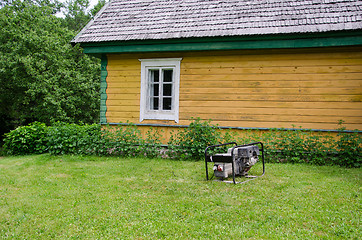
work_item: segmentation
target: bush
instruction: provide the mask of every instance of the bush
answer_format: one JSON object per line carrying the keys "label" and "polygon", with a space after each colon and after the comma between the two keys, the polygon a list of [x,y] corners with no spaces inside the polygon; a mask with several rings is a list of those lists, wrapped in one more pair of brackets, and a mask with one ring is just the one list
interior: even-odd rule
{"label": "bush", "polygon": [[145,141],[144,141],[141,153],[142,154],[147,157],[150,158],[160,157],[159,156],[165,157],[164,153],[163,155],[162,152],[162,145],[161,140],[163,131],[158,131],[154,129],[151,127],[147,132]]}
{"label": "bush", "polygon": [[109,127],[102,129],[102,149],[103,147],[102,153],[108,155],[134,156],[140,155],[141,146],[143,142],[140,130],[133,124],[129,124],[125,126],[117,126],[109,128]]}
{"label": "bush", "polygon": [[321,165],[327,164],[331,160],[328,160],[328,154],[333,150],[329,147],[333,146],[332,140],[333,140],[332,136],[319,134],[310,130],[298,129],[271,129],[271,130],[260,135],[260,141],[264,142],[266,153],[270,162],[282,162],[301,163],[303,162]]}
{"label": "bush", "polygon": [[26,126],[22,126],[15,129],[10,132],[5,134],[4,143],[4,152],[7,154],[14,155],[37,154],[41,154],[47,151],[47,134],[48,130],[46,124],[38,122],[34,122]]}
{"label": "bush", "polygon": [[[357,132],[346,132],[344,127],[340,127],[337,137],[302,129],[272,129],[268,131],[248,131],[242,138],[236,138],[232,131],[222,130],[216,125],[212,125],[210,121],[203,121],[198,118],[192,119],[189,127],[181,129],[176,133],[171,133],[168,149],[162,147],[161,141],[162,133],[152,128],[143,136],[136,125],[128,123],[122,126],[110,127],[102,127],[98,125],[58,123],[48,127],[43,123],[36,122],[16,129],[5,135],[4,144],[5,153],[14,155],[37,154],[48,152],[52,154],[110,155],[115,155],[131,157],[135,156],[175,158],[185,160],[199,160],[204,158],[204,150],[206,146],[235,141],[239,144],[245,144],[256,141],[263,142],[265,150],[266,162],[273,162],[307,163],[318,165],[334,164],[346,167],[361,167],[361,149],[362,141],[361,134]],[[227,147],[218,151],[226,152]]]}
{"label": "bush", "polygon": [[[222,133],[217,125],[212,125],[211,120],[207,121],[203,121],[199,118],[195,119],[191,118],[192,121],[188,127],[181,130],[177,133],[172,133],[169,143],[170,148],[173,153],[173,157],[178,157],[182,159],[190,159],[199,160],[204,158],[204,151],[207,146],[212,145],[223,143],[224,139]],[[225,138],[226,140],[230,139],[230,133],[226,131]]]}
{"label": "bush", "polygon": [[99,150],[99,144],[101,136],[100,126],[96,124],[91,125],[83,124],[73,124],[58,122],[53,126],[49,127],[47,138],[48,145],[48,149],[49,153],[56,155],[63,154],[82,154],[86,155],[93,154],[97,154]]}
{"label": "bush", "polygon": [[362,138],[358,131],[352,132],[346,132],[345,128],[341,127],[336,137],[326,134],[321,134],[312,130],[298,129],[273,129],[262,133],[258,131],[250,132],[249,136],[239,139],[238,142],[245,142],[260,141],[264,143],[265,150],[268,162],[307,163],[317,165],[329,165],[333,164],[348,167],[361,167],[362,151]]}
{"label": "bush", "polygon": [[337,136],[338,139],[336,143],[337,156],[335,159],[335,163],[341,166],[350,167],[360,167],[362,162],[362,137],[358,132],[357,130],[351,133],[342,132],[346,129],[342,126],[343,122],[341,120],[339,123],[340,127],[339,129],[340,131]]}

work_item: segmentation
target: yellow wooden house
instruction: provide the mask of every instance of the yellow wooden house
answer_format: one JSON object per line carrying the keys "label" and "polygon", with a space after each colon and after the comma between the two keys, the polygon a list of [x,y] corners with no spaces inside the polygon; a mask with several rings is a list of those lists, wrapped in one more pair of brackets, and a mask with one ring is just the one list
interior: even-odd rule
{"label": "yellow wooden house", "polygon": [[170,128],[189,125],[191,117],[210,120],[221,127],[239,129],[302,128],[320,131],[333,131],[338,127],[337,123],[342,120],[347,129],[362,129],[362,0],[323,0],[319,1],[269,0],[251,1],[229,0],[225,1],[213,0],[110,0],[96,16],[73,40],[73,44],[80,44],[85,53],[98,56],[102,59],[101,72],[101,124],[115,125],[128,121],[137,125]]}

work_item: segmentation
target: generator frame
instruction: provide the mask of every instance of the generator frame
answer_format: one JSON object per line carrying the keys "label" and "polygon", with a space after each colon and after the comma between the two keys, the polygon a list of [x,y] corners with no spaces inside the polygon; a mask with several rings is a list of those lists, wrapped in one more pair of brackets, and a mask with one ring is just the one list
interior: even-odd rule
{"label": "generator frame", "polygon": [[[227,143],[208,146],[205,150],[205,160],[206,176],[206,180],[209,180],[208,167],[208,162],[229,163],[233,164],[232,165],[232,173],[233,181],[231,181],[235,184],[244,183],[254,179],[258,177],[261,177],[265,175],[265,169],[264,150],[264,146],[262,142],[255,142],[243,145],[239,145],[235,142],[231,142]],[[235,179],[235,160],[234,149],[241,147],[253,146],[255,145],[259,145],[262,147],[258,150],[262,152],[262,160],[263,170],[262,175],[258,176],[256,176],[252,179],[250,179],[246,181],[240,182],[236,182]],[[228,145],[234,145],[231,151],[231,155],[209,155],[208,156],[207,151],[214,148],[225,146],[227,146]],[[225,181],[223,182],[232,183],[229,181]]]}

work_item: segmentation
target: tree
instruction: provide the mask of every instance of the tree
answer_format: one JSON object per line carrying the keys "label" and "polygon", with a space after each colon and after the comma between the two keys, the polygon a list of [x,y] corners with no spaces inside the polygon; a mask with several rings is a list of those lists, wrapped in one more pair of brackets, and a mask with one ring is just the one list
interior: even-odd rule
{"label": "tree", "polygon": [[98,0],[98,3],[92,8],[94,9],[91,9],[90,13],[93,18],[102,8],[107,2],[106,0]]}
{"label": "tree", "polygon": [[66,27],[77,32],[81,30],[98,12],[105,4],[107,2],[104,0],[99,0],[98,2],[92,9],[88,10],[90,6],[90,4],[89,0],[69,0],[65,2],[64,7],[62,12],[64,16],[64,23]]}
{"label": "tree", "polygon": [[89,8],[89,0],[68,0],[65,4],[65,9],[63,12],[64,16],[65,14],[64,22],[65,26],[66,26],[71,30],[78,31],[82,29],[85,25],[91,18],[90,14],[87,13],[87,8]]}
{"label": "tree", "polygon": [[72,47],[70,42],[76,33],[63,25],[63,20],[54,15],[59,7],[58,3],[48,4],[41,2],[13,0],[7,2],[0,10],[0,124],[8,129],[0,129],[4,132],[16,126],[26,124],[33,121],[39,121],[49,123],[56,121],[76,122],[80,121],[88,123],[98,122],[99,110],[99,85],[100,63],[98,59],[84,55],[81,48],[77,46]]}

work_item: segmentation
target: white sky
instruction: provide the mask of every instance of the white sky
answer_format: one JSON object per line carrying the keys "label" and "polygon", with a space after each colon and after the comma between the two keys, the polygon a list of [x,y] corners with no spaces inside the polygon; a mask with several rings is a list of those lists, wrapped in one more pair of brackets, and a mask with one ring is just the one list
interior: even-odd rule
{"label": "white sky", "polygon": [[91,8],[98,3],[98,0],[90,0],[90,8]]}

